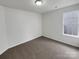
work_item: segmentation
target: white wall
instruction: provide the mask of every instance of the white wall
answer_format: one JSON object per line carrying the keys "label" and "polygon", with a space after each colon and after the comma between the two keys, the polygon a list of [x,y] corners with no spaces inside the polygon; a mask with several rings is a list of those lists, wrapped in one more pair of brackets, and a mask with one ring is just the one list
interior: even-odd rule
{"label": "white wall", "polygon": [[6,29],[5,18],[4,7],[0,6],[0,54],[2,54],[8,47],[8,43],[6,35]]}
{"label": "white wall", "polygon": [[62,34],[62,30],[63,24],[62,26],[63,22],[63,13],[64,11],[79,10],[79,5],[74,6],[70,7],[57,10],[46,13],[43,14],[41,18],[41,14],[36,13],[32,12],[19,10],[5,7],[0,6],[0,54],[4,52],[7,48],[10,48],[22,43],[29,41],[38,37],[42,36],[42,29],[43,31],[43,36],[45,36],[59,41],[73,45],[79,47],[79,38],[69,37],[70,36],[65,36]]}
{"label": "white wall", "polygon": [[42,21],[41,14],[36,13],[32,12],[19,10],[5,7],[1,6],[0,7],[0,54],[1,54],[9,48],[13,47],[17,45],[21,44],[34,39],[38,37],[42,36]]}
{"label": "white wall", "polygon": [[48,12],[43,14],[43,24],[42,22],[43,26],[42,29],[43,27],[43,36],[45,36],[59,41],[69,44],[74,46],[79,47],[79,38],[72,37],[68,36],[65,36],[61,33],[63,33],[63,12],[65,12],[75,10],[79,10],[79,5],[75,5],[73,6],[64,8],[52,11]]}
{"label": "white wall", "polygon": [[38,37],[42,36],[41,22],[42,18],[41,20],[41,15],[37,13],[30,12],[26,11],[23,11],[15,9],[7,8],[6,6],[5,11],[6,16],[5,14],[6,18],[5,16],[6,19],[7,31],[7,38],[9,45],[9,47],[13,47],[19,44],[29,41]]}

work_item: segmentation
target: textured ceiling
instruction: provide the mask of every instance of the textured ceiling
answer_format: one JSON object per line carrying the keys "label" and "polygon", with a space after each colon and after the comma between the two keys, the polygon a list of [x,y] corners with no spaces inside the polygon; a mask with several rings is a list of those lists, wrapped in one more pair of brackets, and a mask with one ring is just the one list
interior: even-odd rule
{"label": "textured ceiling", "polygon": [[72,5],[77,4],[79,3],[79,0],[43,0],[43,5],[39,7],[37,7],[34,3],[35,0],[0,0],[0,5],[7,6],[7,7],[20,9],[32,11],[40,13],[42,13],[53,10],[60,8],[65,7]]}

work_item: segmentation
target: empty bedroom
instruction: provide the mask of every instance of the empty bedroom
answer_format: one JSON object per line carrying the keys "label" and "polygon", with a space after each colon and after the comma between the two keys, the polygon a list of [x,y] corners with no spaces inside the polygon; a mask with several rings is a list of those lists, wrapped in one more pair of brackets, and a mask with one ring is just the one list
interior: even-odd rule
{"label": "empty bedroom", "polygon": [[79,0],[0,0],[0,59],[79,59]]}

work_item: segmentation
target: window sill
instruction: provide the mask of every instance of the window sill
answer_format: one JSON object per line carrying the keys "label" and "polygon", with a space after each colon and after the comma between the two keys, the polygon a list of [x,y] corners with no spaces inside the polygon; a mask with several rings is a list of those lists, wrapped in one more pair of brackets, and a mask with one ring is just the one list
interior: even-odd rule
{"label": "window sill", "polygon": [[64,34],[63,35],[76,38],[79,38],[79,34],[78,36],[74,35]]}

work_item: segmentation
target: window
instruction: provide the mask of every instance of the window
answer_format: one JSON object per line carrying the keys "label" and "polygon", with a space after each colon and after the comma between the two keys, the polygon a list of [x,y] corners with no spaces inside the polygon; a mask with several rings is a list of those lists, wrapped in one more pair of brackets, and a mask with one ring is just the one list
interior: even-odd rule
{"label": "window", "polygon": [[79,34],[79,14],[78,16],[79,12],[79,11],[72,11],[70,12],[65,12],[63,16],[64,21],[63,25],[64,23],[64,34],[72,36],[77,36],[78,38]]}

